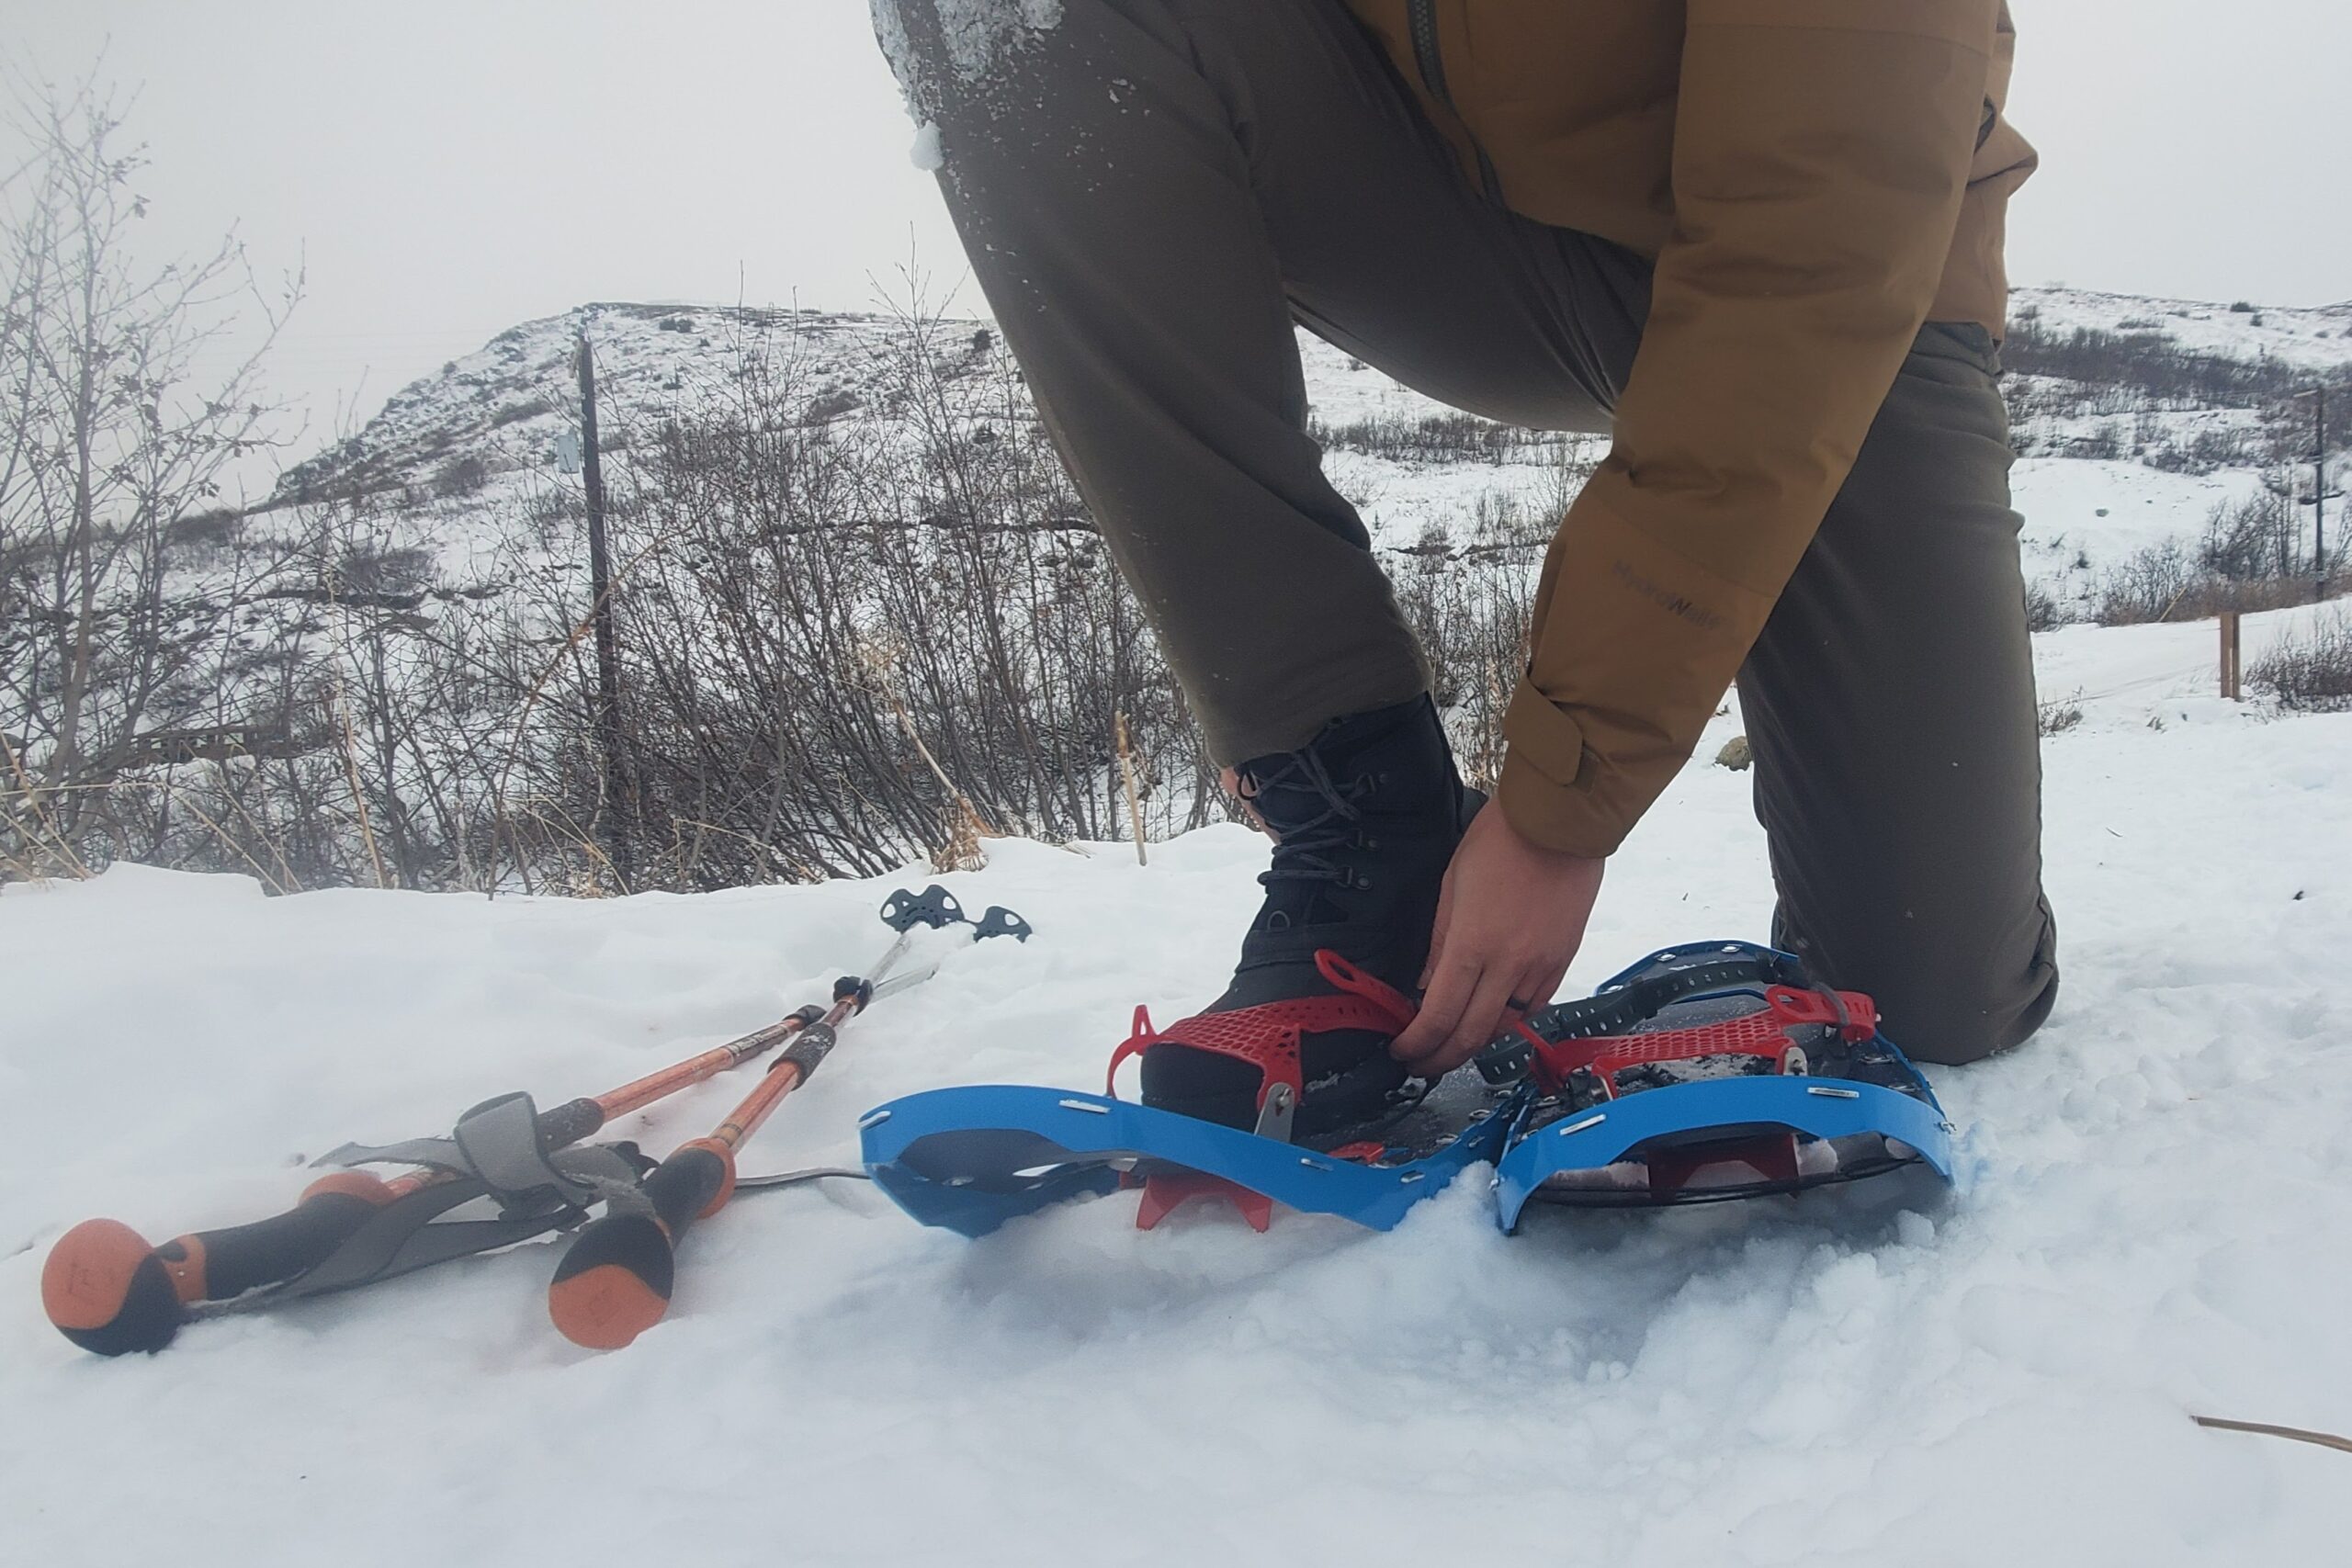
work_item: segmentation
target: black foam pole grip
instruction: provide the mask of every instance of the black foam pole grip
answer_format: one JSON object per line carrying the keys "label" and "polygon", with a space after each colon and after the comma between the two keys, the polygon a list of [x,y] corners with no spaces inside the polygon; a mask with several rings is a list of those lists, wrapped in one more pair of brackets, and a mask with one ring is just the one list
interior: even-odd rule
{"label": "black foam pole grip", "polygon": [[548,1301],[551,1321],[572,1342],[598,1350],[622,1348],[666,1315],[674,1283],[674,1244],[690,1224],[723,1191],[729,1173],[726,1159],[713,1148],[696,1145],[680,1149],[646,1179],[642,1190],[655,1210],[652,1215],[637,1209],[607,1213],[582,1229],[560,1262],[550,1284]]}
{"label": "black foam pole grip", "polygon": [[721,1192],[729,1171],[725,1161],[710,1148],[690,1145],[675,1152],[646,1179],[642,1189],[674,1246],[692,1224]]}
{"label": "black foam pole grip", "polygon": [[549,1150],[560,1149],[591,1137],[603,1128],[605,1118],[603,1108],[594,1099],[583,1097],[560,1104],[538,1114],[537,1127],[542,1148]]}
{"label": "black foam pole grip", "polygon": [[164,1244],[158,1250],[167,1262],[179,1261],[173,1251],[194,1243],[201,1247],[205,1300],[226,1301],[255,1288],[291,1280],[325,1259],[379,1208],[379,1201],[345,1191],[331,1190],[313,1193],[287,1213],[246,1224],[202,1233]]}

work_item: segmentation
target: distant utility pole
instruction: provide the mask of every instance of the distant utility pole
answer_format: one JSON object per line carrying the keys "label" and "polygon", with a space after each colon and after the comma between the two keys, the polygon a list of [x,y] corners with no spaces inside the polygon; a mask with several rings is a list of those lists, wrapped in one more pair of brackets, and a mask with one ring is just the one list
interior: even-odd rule
{"label": "distant utility pole", "polygon": [[634,885],[633,847],[624,807],[627,798],[617,690],[618,681],[616,642],[613,622],[603,481],[598,440],[594,370],[592,351],[584,324],[579,331],[576,365],[582,404],[583,468],[589,546],[593,618],[597,651],[598,692],[596,728],[603,757],[607,852],[624,893]]}
{"label": "distant utility pole", "polygon": [[2308,398],[2314,400],[2314,432],[2312,459],[2314,468],[2314,536],[2313,563],[2315,597],[2324,597],[2328,574],[2324,539],[2324,502],[2327,496],[2325,469],[2326,436],[2325,411],[2328,389],[2323,385],[2295,395],[2294,401]]}

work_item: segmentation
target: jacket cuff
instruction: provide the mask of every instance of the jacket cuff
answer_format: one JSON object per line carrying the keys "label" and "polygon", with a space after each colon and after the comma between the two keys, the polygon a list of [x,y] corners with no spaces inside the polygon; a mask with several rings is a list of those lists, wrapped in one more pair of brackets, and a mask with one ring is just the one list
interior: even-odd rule
{"label": "jacket cuff", "polygon": [[1632,829],[1633,821],[1618,821],[1578,779],[1586,771],[1582,731],[1573,717],[1550,701],[1522,674],[1505,716],[1504,728],[1508,746],[1496,793],[1496,803],[1516,832],[1539,848],[1600,859],[1612,853]]}

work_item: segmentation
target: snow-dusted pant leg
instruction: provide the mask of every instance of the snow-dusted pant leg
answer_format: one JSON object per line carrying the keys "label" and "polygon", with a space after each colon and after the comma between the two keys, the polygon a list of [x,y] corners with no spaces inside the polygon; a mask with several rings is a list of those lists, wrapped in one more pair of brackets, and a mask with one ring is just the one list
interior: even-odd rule
{"label": "snow-dusted pant leg", "polygon": [[1293,320],[1430,395],[1506,421],[1559,428],[1600,429],[1645,307],[1645,267],[1627,252],[1510,215],[1475,193],[1376,48],[1335,0],[876,0],[878,27],[919,114],[938,126],[942,187],[978,280],[1080,491],[1152,621],[1216,756],[1229,761],[1300,746],[1332,718],[1407,700],[1426,688],[1427,671],[1355,511],[1327,480],[1312,439]]}
{"label": "snow-dusted pant leg", "polygon": [[2054,919],[2041,888],[2040,733],[2009,472],[2012,453],[1989,340],[1979,327],[1930,325],[1923,332],[1866,438],[1860,458],[1742,670],[1738,684],[1755,757],[1755,808],[1767,831],[1780,902],[1775,940],[1804,956],[1817,977],[1877,998],[1892,1040],[1930,1063],[1972,1062],[2020,1043],[2047,1018],[2057,990]]}

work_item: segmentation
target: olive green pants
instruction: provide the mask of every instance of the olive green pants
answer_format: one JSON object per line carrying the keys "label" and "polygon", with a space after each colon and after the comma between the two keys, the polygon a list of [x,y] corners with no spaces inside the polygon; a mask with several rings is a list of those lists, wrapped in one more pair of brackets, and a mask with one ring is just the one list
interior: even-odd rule
{"label": "olive green pants", "polygon": [[[978,280],[1082,495],[1148,613],[1218,756],[1231,761],[1298,747],[1333,717],[1411,698],[1429,677],[1357,513],[1327,479],[1312,439],[1294,321],[1430,397],[1497,420],[1544,429],[1603,431],[1642,336],[1649,264],[1608,242],[1527,220],[1482,199],[1339,0],[1064,0],[1051,27],[1033,28],[1006,3],[993,23],[933,0],[890,0],[882,27],[916,109],[939,128],[943,189]],[[1779,901],[1775,936],[1827,981],[1877,996],[1894,1038],[1932,1062],[1971,1061],[2018,1043],[2045,1018],[2055,992],[2054,926],[2041,890],[2039,732],[2008,471],[2011,457],[1990,341],[1979,327],[1930,325],[1920,336],[1846,484],[1738,677]]]}

